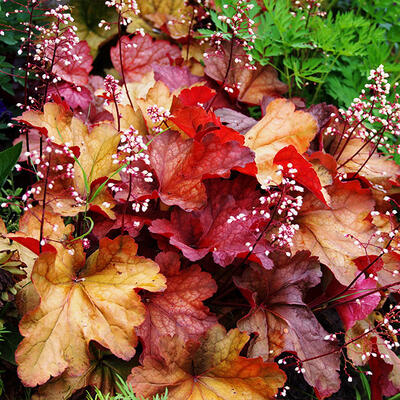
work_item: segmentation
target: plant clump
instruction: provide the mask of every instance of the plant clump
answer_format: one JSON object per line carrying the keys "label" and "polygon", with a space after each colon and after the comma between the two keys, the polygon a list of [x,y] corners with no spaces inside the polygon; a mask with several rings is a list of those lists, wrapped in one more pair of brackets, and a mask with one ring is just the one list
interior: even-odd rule
{"label": "plant clump", "polygon": [[[259,400],[310,398],[327,399],[361,398],[360,390],[375,400],[400,394],[399,324],[400,256],[399,215],[400,106],[395,64],[398,45],[394,17],[379,25],[369,7],[360,0],[358,9],[341,10],[335,2],[264,0],[168,1],[116,0],[101,2],[95,11],[87,2],[50,2],[43,0],[6,0],[0,20],[0,39],[15,37],[20,70],[0,58],[0,66],[8,76],[1,89],[19,98],[8,126],[10,148],[0,154],[1,213],[0,230],[0,324],[6,329],[0,347],[3,398],[30,398],[34,400],[100,399]],[[375,1],[378,14],[386,1]],[[354,83],[345,79],[354,72]]]}

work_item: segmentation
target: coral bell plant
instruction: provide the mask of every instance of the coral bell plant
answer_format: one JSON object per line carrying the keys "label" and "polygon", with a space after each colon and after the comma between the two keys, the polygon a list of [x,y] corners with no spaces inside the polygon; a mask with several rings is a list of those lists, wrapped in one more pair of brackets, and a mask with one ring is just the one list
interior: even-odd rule
{"label": "coral bell plant", "polygon": [[[292,64],[295,45],[283,42],[284,59],[274,66],[275,25],[268,25],[268,18],[290,9],[285,18],[304,40],[297,44],[305,65],[311,60],[315,37],[307,41],[307,28],[315,34],[316,19],[334,24],[325,6],[315,1],[278,1],[272,8],[270,0],[166,1],[125,0],[99,1],[99,9],[85,20],[82,2],[49,2],[44,0],[4,1],[14,6],[9,18],[19,13],[21,25],[2,24],[2,35],[17,34],[19,43],[16,55],[22,69],[10,69],[9,76],[20,76],[14,87],[20,110],[10,124],[20,135],[2,157],[0,183],[5,185],[1,206],[5,224],[0,224],[0,318],[16,338],[6,344],[13,355],[4,358],[0,342],[2,370],[11,378],[3,380],[4,397],[55,400],[99,398],[127,399],[161,396],[170,400],[261,400],[290,398],[356,399],[363,382],[373,400],[400,394],[400,365],[398,336],[400,309],[399,165],[400,107],[396,84],[392,85],[382,64],[371,70],[361,94],[346,109],[325,103],[306,104],[309,99],[319,100],[325,93],[323,83],[331,72],[321,68],[323,77],[313,89],[304,84],[306,97],[293,97],[294,87],[302,88],[306,77]],[[267,55],[261,57],[260,39],[270,30],[272,40],[262,42]],[[13,178],[5,180],[18,158]],[[333,72],[341,59],[327,65]]]}

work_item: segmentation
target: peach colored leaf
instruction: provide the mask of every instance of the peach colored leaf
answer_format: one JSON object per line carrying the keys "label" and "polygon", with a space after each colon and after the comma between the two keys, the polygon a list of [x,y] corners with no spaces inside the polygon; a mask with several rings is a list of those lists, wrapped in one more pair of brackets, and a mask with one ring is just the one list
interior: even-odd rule
{"label": "peach colored leaf", "polygon": [[[74,231],[74,226],[70,224],[65,225],[64,220],[58,215],[46,209],[43,212],[43,207],[38,205],[32,208],[28,208],[20,220],[20,230],[14,233],[13,235],[31,237],[39,240],[41,228],[42,228],[42,237],[49,240],[53,246],[57,247],[61,243],[67,240]],[[43,218],[43,224],[41,223]]]}
{"label": "peach colored leaf", "polygon": [[[150,35],[136,35],[131,39],[127,36],[123,36],[121,39],[122,65],[124,69],[124,75],[127,82],[138,81],[147,73],[152,70],[152,64],[169,65],[172,60],[181,56],[179,48],[164,40],[159,40],[153,41]],[[114,66],[121,76],[121,64],[120,59],[119,46],[111,48],[111,60]]]}
{"label": "peach colored leaf", "polygon": [[273,164],[273,160],[278,151],[289,145],[293,145],[299,154],[303,154],[308,148],[311,141],[317,132],[317,122],[312,115],[304,111],[295,111],[295,105],[291,102],[285,99],[278,99],[271,102],[268,106],[264,117],[245,134],[245,144],[257,154],[255,160],[257,165],[258,171],[257,175],[259,182],[263,184],[268,178],[272,178],[278,185],[281,181],[281,177],[275,173],[277,169]]}
{"label": "peach colored leaf", "polygon": [[338,371],[340,367],[340,358],[338,353],[319,358],[318,356],[335,350],[335,346],[324,340],[327,333],[319,323],[312,312],[303,301],[308,289],[317,285],[320,281],[321,273],[317,257],[311,257],[309,252],[304,251],[296,253],[291,259],[280,253],[271,253],[270,257],[274,263],[274,269],[266,270],[257,265],[253,265],[245,271],[241,278],[234,278],[236,284],[253,307],[250,313],[237,323],[240,330],[256,334],[256,338],[251,341],[248,353],[249,357],[261,356],[265,360],[272,360],[284,351],[293,352],[302,360],[311,359],[301,364],[305,370],[304,377],[309,384],[317,389],[322,398],[328,397],[340,389],[340,381]]}
{"label": "peach colored leaf", "polygon": [[[388,183],[389,179],[392,179],[400,175],[400,166],[383,155],[374,150],[375,145],[371,143],[367,143],[359,138],[350,139],[346,144],[345,138],[334,153],[335,157],[339,156],[337,160],[339,172],[354,173],[360,170],[359,174],[375,184],[381,185],[385,187]],[[338,142],[334,141],[332,148],[335,148]]]}
{"label": "peach colored leaf", "polygon": [[[42,215],[43,217],[43,238],[54,247],[62,246],[62,243],[66,241],[74,231],[74,228],[72,224],[65,225],[63,220],[60,216],[53,213],[48,209],[46,209],[43,215],[43,208],[40,206],[36,206],[28,209],[21,218],[19,224],[20,230],[14,233],[8,235],[8,237],[12,239],[15,237],[32,238],[38,241],[40,240],[40,234]],[[30,276],[34,263],[37,258],[37,255],[29,249],[18,242],[14,242],[14,244],[19,251],[22,261],[28,266],[27,275],[27,280],[24,284],[30,281]]]}
{"label": "peach colored leaf", "polygon": [[[287,85],[279,81],[277,72],[272,66],[263,67],[256,62],[254,69],[247,68],[243,65],[247,62],[247,57],[242,47],[235,45],[232,49],[232,60],[240,60],[240,63],[229,63],[231,49],[229,44],[223,44],[223,54],[216,54],[214,49],[208,50],[208,56],[204,59],[205,67],[205,74],[220,83],[224,82],[225,87],[233,88],[236,92],[238,100],[250,104],[259,105],[264,95],[281,95],[287,91]],[[224,80],[229,65],[230,65],[227,77]]]}
{"label": "peach colored leaf", "polygon": [[155,138],[149,148],[151,166],[154,170],[159,182],[158,192],[162,201],[168,205],[177,205],[188,211],[201,208],[207,203],[206,189],[202,181],[208,177],[229,177],[231,168],[245,166],[253,161],[253,153],[248,149],[233,140],[223,144],[215,134],[208,134],[202,137],[200,141],[189,139],[185,140],[176,132],[168,131]]}
{"label": "peach colored leaf", "polygon": [[[331,200],[330,209],[311,194],[305,194],[303,204],[296,221],[300,228],[295,234],[293,240],[294,245],[293,250],[310,250],[313,255],[319,257],[320,262],[326,265],[334,274],[336,279],[343,285],[349,284],[356,277],[357,267],[350,261],[365,254],[365,250],[354,243],[356,239],[365,244],[369,243],[374,232],[374,225],[365,219],[373,209],[375,204],[369,189],[363,189],[358,181],[345,182],[335,181],[333,185],[326,188]],[[372,242],[367,248],[368,254],[375,254],[377,250]]]}
{"label": "peach colored leaf", "polygon": [[98,97],[107,99],[107,101],[104,105],[104,109],[113,115],[115,129],[118,129],[118,113],[120,117],[119,121],[121,130],[129,129],[131,125],[143,136],[147,134],[147,128],[145,120],[141,110],[136,100],[139,99],[145,99],[150,89],[154,87],[156,83],[153,71],[150,71],[143,76],[140,81],[130,82],[125,85],[119,87],[118,90],[121,94],[117,105],[103,89],[99,89],[96,93]]}
{"label": "peach colored leaf", "polygon": [[249,339],[248,335],[241,333],[236,329],[226,332],[222,326],[216,325],[208,333],[200,347],[187,344],[186,347],[178,337],[164,337],[161,342],[163,359],[156,358],[149,356],[144,359],[142,367],[137,367],[133,369],[128,381],[136,391],[138,395],[147,397],[163,391],[168,387],[168,400],[229,400],[236,398],[251,400],[273,400],[278,390],[283,385],[287,376],[278,367],[276,363],[263,362],[261,358],[253,359],[244,358],[239,355],[241,350]]}
{"label": "peach colored leaf", "polygon": [[[144,119],[145,119],[147,128],[150,134],[153,134],[152,129],[155,126],[160,125],[160,123],[155,123],[151,118],[147,111],[149,107],[157,106],[158,108],[162,108],[167,111],[169,111],[173,100],[173,98],[166,84],[161,81],[156,81],[153,87],[149,89],[145,97],[136,99],[137,104],[140,109]],[[161,127],[164,129],[164,126]]]}
{"label": "peach colored leaf", "polygon": [[180,263],[178,254],[171,252],[158,254],[155,261],[160,265],[161,271],[167,278],[167,289],[161,294],[145,294],[146,312],[146,320],[135,330],[144,343],[144,351],[140,357],[149,355],[158,356],[160,352],[159,346],[162,336],[179,336],[184,342],[191,341],[195,342],[212,326],[216,324],[217,320],[202,303],[216,292],[217,286],[209,273],[201,271],[199,265],[194,265],[189,268],[180,270]]}
{"label": "peach colored leaf", "polygon": [[[390,251],[386,254],[384,254],[382,258],[384,267],[379,271],[377,273],[378,278],[378,282],[380,286],[391,285],[399,281],[398,275],[400,271],[400,252]],[[400,285],[398,286],[394,286],[388,290],[398,292]]]}
{"label": "peach colored leaf", "polygon": [[158,264],[143,257],[136,256],[137,245],[128,235],[111,240],[105,238],[101,240],[99,249],[86,260],[81,243],[77,241],[72,251],[58,249],[58,254],[50,253],[42,253],[34,265],[32,280],[41,300],[39,307],[25,315],[20,323],[20,331],[24,338],[18,347],[16,353],[19,377],[26,386],[34,386],[45,383],[51,376],[56,377],[68,369],[70,376],[83,374],[90,364],[88,349],[89,341],[94,340],[120,358],[128,361],[135,353],[137,339],[133,329],[144,321],[145,308],[134,289],[142,288],[151,291],[159,291],[165,289],[165,278],[160,274]]}
{"label": "peach colored leaf", "polygon": [[68,400],[78,390],[88,386],[96,386],[104,393],[113,393],[114,391],[113,371],[108,366],[103,364],[97,360],[92,360],[89,367],[83,374],[76,376],[69,376],[67,372],[65,372],[60,376],[51,380],[45,384],[39,387],[38,392],[32,396],[32,400]]}

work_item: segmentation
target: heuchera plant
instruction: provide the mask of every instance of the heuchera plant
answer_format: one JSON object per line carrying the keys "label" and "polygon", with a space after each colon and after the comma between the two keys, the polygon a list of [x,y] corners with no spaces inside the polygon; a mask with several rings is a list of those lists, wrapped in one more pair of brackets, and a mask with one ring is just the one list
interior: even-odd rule
{"label": "heuchera plant", "polygon": [[[290,397],[290,382],[301,374],[318,399],[330,398],[361,372],[371,378],[374,400],[400,393],[400,360],[396,354],[400,288],[399,181],[400,167],[390,158],[399,150],[391,146],[388,137],[400,135],[400,108],[396,86],[392,88],[382,65],[371,71],[365,89],[346,111],[321,102],[308,108],[301,99],[284,97],[287,88],[272,65],[264,66],[249,58],[248,51],[258,28],[249,18],[250,2],[242,0],[230,19],[224,15],[225,36],[218,33],[204,44],[197,29],[211,21],[213,2],[111,0],[104,3],[116,13],[116,22],[98,21],[103,29],[117,33],[109,53],[114,69],[104,77],[90,74],[93,60],[88,43],[77,37],[68,5],[45,10],[45,2],[30,0],[22,10],[32,17],[21,50],[27,54],[26,77],[21,115],[13,123],[20,128],[24,149],[16,168],[31,182],[22,197],[24,212],[17,231],[10,233],[1,225],[0,254],[12,252],[15,267],[27,276],[18,284],[17,303],[22,338],[14,355],[22,385],[34,388],[32,400],[78,398],[80,390],[94,385],[105,393],[115,394],[119,374],[125,377],[137,397],[168,393],[168,400],[232,399],[255,400]],[[261,119],[250,118],[248,111],[250,106],[261,106]],[[50,24],[35,27],[34,20],[45,14]],[[11,197],[0,206],[13,204]],[[1,257],[2,266],[11,260]]]}

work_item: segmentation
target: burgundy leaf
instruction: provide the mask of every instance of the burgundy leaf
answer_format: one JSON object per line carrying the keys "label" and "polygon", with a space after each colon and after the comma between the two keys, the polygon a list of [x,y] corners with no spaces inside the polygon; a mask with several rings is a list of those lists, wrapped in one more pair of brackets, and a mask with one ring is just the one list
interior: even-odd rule
{"label": "burgundy leaf", "polygon": [[161,65],[153,62],[152,66],[154,73],[154,78],[156,81],[160,80],[168,87],[171,93],[178,89],[189,87],[198,82],[202,80],[202,78],[198,76],[192,74],[188,68],[184,66],[182,67],[166,65]]}
{"label": "burgundy leaf", "polygon": [[[174,209],[171,213],[170,220],[163,219],[155,220],[149,228],[151,232],[163,235],[170,238],[170,243],[179,248],[188,259],[195,261],[204,257],[208,252],[212,252],[214,261],[221,266],[226,266],[233,262],[235,257],[247,255],[256,242],[260,231],[265,227],[269,220],[259,211],[265,211],[259,199],[262,195],[256,188],[257,183],[255,179],[241,175],[233,181],[221,180],[208,180],[206,184],[208,201],[207,206],[202,210],[189,213],[179,209]],[[262,264],[266,268],[272,268],[270,259],[266,256],[270,248],[263,239],[253,248],[253,254]]]}
{"label": "burgundy leaf", "polygon": [[[235,278],[235,282],[252,306],[250,313],[238,322],[239,329],[258,335],[251,341],[248,357],[262,356],[264,360],[272,359],[285,351],[292,352],[298,356],[300,360],[308,360],[302,364],[305,380],[317,390],[321,398],[326,398],[340,389],[340,381],[338,371],[340,367],[340,358],[339,353],[335,353],[336,347],[323,338],[328,334],[319,323],[311,311],[305,304],[303,299],[307,290],[319,283],[321,275],[318,259],[310,256],[309,251],[302,251],[289,258],[282,253],[272,253],[270,257],[273,261],[274,269],[266,270],[254,264],[244,272],[240,278]],[[317,357],[331,351],[333,353],[322,357]]]}

